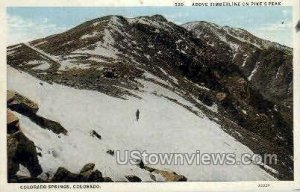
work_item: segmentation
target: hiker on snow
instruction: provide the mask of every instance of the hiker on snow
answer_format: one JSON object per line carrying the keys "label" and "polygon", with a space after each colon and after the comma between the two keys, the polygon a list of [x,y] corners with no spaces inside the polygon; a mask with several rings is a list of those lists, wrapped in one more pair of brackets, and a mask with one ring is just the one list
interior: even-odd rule
{"label": "hiker on snow", "polygon": [[136,114],[136,119],[138,122],[140,113],[139,109],[137,109]]}

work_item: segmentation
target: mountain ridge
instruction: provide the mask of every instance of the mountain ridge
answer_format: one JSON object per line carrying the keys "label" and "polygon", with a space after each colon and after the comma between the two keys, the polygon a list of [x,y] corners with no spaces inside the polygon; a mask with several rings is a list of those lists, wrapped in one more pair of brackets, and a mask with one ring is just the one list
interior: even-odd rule
{"label": "mountain ridge", "polygon": [[[280,157],[279,161],[285,164],[270,165],[279,172],[278,178],[287,179],[292,179],[291,171],[293,164],[286,154],[293,155],[292,104],[292,79],[288,79],[292,73],[291,50],[249,35],[245,36],[246,40],[242,42],[238,32],[244,33],[245,31],[237,30],[236,38],[232,35],[236,30],[226,27],[217,27],[216,33],[210,33],[211,27],[206,24],[192,27],[184,23],[185,28],[168,21],[160,15],[126,18],[119,16],[108,16],[88,21],[65,32],[29,42],[28,44],[21,44],[8,47],[8,64],[15,68],[26,72],[46,82],[60,84],[81,89],[95,90],[127,101],[132,97],[142,99],[140,95],[144,92],[144,86],[140,80],[151,82],[175,93],[192,103],[212,120],[222,125],[223,129],[256,152],[274,152]],[[164,98],[180,106],[201,117],[194,108],[167,95],[152,92],[156,96]],[[250,143],[255,141],[250,138],[242,140],[243,136],[238,136],[235,131],[243,135],[250,135],[254,138],[259,138],[261,150]],[[281,80],[267,81],[277,72]],[[262,147],[267,142],[273,143],[277,148]],[[255,83],[271,82],[266,86]],[[264,75],[265,71],[271,71],[270,75]],[[261,66],[259,62],[267,64]],[[278,94],[282,99],[278,101]],[[275,52],[278,57],[273,57]],[[266,70],[264,66],[270,66]]]}
{"label": "mountain ridge", "polygon": [[253,34],[247,30],[239,27],[235,27],[226,25],[222,26],[208,21],[193,21],[189,22],[181,24],[181,26],[185,27],[185,26],[187,27],[192,24],[196,25],[197,24],[205,23],[210,25],[213,26],[220,28],[232,30],[238,30],[253,36],[264,41],[268,42],[268,43],[271,47],[272,45],[278,47],[282,47],[284,49],[288,49],[286,50],[292,51],[293,48],[289,46],[282,44],[279,43],[274,41],[268,40],[266,40]]}

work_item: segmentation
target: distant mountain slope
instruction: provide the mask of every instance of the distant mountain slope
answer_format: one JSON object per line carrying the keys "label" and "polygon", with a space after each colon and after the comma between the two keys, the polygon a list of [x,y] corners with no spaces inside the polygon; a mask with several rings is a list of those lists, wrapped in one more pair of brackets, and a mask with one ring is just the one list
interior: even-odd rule
{"label": "distant mountain slope", "polygon": [[251,84],[253,88],[257,90],[267,99],[276,104],[276,109],[290,122],[292,121],[293,103],[293,82],[292,49],[283,45],[258,38],[245,30],[228,27],[229,26],[222,27],[212,23],[201,21],[203,22],[193,22],[181,25],[195,34],[199,38],[206,42],[215,46],[231,58],[233,63],[237,65],[244,76]]}
{"label": "distant mountain slope", "polygon": [[[80,89],[95,90],[120,99],[131,100],[132,97],[143,100],[141,94],[145,92],[145,85],[140,80],[151,82],[156,86],[162,87],[189,102],[188,104],[167,94],[151,90],[152,94],[166,99],[200,117],[199,110],[212,121],[220,125],[222,129],[256,153],[274,153],[278,155],[280,164],[270,166],[279,172],[273,175],[280,179],[293,179],[293,152],[293,135],[292,108],[291,49],[265,40],[260,39],[241,29],[233,29],[203,22],[191,23],[180,26],[168,21],[160,15],[155,15],[128,19],[121,16],[107,16],[86,22],[65,32],[27,43],[20,44],[8,47],[7,56],[9,65],[15,68],[26,72],[46,82],[66,85]],[[268,78],[278,72],[277,78]]]}

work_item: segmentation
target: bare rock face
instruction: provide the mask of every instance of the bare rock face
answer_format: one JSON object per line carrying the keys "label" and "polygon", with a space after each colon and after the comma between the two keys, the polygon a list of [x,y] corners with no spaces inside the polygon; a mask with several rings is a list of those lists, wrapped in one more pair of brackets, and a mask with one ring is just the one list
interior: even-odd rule
{"label": "bare rock face", "polygon": [[103,177],[104,181],[103,179],[103,182],[113,182],[113,180],[109,177]]}
{"label": "bare rock face", "polygon": [[7,109],[7,124],[10,126],[16,125],[19,121],[19,119],[13,114],[11,110]]}
{"label": "bare rock face", "polygon": [[13,114],[11,110],[7,109],[7,133],[10,134],[14,133],[20,130],[19,125],[19,119]]}
{"label": "bare rock face", "polygon": [[7,90],[7,103],[10,103],[14,98],[16,94],[16,92],[9,90]]}
{"label": "bare rock face", "polygon": [[103,177],[101,172],[98,169],[94,170],[95,164],[91,163],[88,163],[82,168],[79,174],[73,173],[63,167],[59,167],[54,176],[52,177],[51,182],[112,182],[111,178],[107,177]]}
{"label": "bare rock face", "polygon": [[134,175],[129,175],[124,177],[130,182],[141,182],[142,180],[138,177]]}
{"label": "bare rock face", "polygon": [[23,96],[16,92],[10,91],[8,91],[7,94],[7,99],[8,97],[7,103],[8,107],[16,111],[19,111],[25,113],[36,113],[38,110],[38,104],[37,104],[31,100]]}
{"label": "bare rock face", "polygon": [[157,170],[153,171],[153,173],[159,174],[166,179],[164,180],[167,181],[172,182],[187,181],[187,178],[186,177],[182,175],[178,175],[178,174],[174,172],[170,172],[161,170]]}
{"label": "bare rock face", "polygon": [[[18,172],[20,164],[27,168],[34,179],[37,176],[42,173],[42,169],[40,165],[37,157],[37,153],[36,148],[33,142],[27,138],[21,130],[19,124],[19,120],[13,113],[10,109],[7,109],[7,147],[8,165],[8,182],[14,182],[18,181],[16,174]],[[8,91],[7,98],[7,103],[16,103],[22,100],[16,93],[12,91]],[[37,106],[30,101],[25,99],[22,107],[28,109],[32,110],[36,110]]]}
{"label": "bare rock face", "polygon": [[51,181],[54,182],[79,182],[83,180],[83,176],[73,173],[70,172],[70,171],[63,167],[59,167],[56,172]]}
{"label": "bare rock face", "polygon": [[68,170],[62,167],[59,167],[52,179],[52,182],[79,182],[83,180],[83,176],[78,174],[72,173]]}
{"label": "bare rock face", "polygon": [[18,146],[16,139],[12,138],[13,137],[8,137],[7,140],[8,149],[7,153],[8,157],[7,165],[8,173],[8,179],[9,181],[15,176],[19,169],[19,165],[15,158],[17,152]]}
{"label": "bare rock face", "polygon": [[[168,171],[162,170],[157,169],[146,166],[144,166],[144,169],[150,172],[151,173],[153,173],[160,175],[166,180],[164,181],[171,182],[176,182],[183,181],[187,181],[187,178],[185,176],[181,175],[179,175],[175,172]],[[153,180],[156,181],[156,179],[154,175],[152,174],[151,175],[152,178],[153,176]]]}
{"label": "bare rock face", "polygon": [[14,178],[16,173],[19,169],[19,164],[21,164],[26,167],[29,171],[32,177],[35,177],[42,173],[42,169],[39,163],[39,161],[37,157],[37,152],[34,143],[27,138],[21,131],[18,131],[8,136],[7,141],[8,149],[7,153],[8,157],[8,176],[9,180]]}
{"label": "bare rock face", "polygon": [[[89,163],[87,164],[81,169],[80,174],[86,177],[89,177],[93,172],[95,165],[94,163]],[[101,176],[102,178],[102,175],[100,171]],[[94,177],[97,175],[92,176]]]}
{"label": "bare rock face", "polygon": [[90,182],[103,182],[105,181],[103,177],[102,178],[102,173],[98,170],[96,170],[92,172],[89,176],[87,180]]}

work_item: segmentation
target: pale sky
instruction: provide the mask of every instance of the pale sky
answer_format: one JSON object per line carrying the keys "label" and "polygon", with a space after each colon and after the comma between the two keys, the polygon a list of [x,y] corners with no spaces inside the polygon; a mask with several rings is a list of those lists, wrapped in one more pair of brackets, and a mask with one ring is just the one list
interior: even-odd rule
{"label": "pale sky", "polygon": [[92,7],[80,7],[82,8],[72,7],[63,8],[55,7],[21,7],[15,8],[13,7],[7,8],[8,40],[9,45],[15,44],[20,42],[24,42],[62,32],[91,19],[108,15],[121,15],[125,17],[132,17],[148,15],[161,14],[169,20],[177,24],[181,24],[193,21],[207,21],[215,23],[222,26],[228,26],[246,29],[250,32],[259,37],[280,43],[292,47],[292,7],[189,7],[184,7]]}

